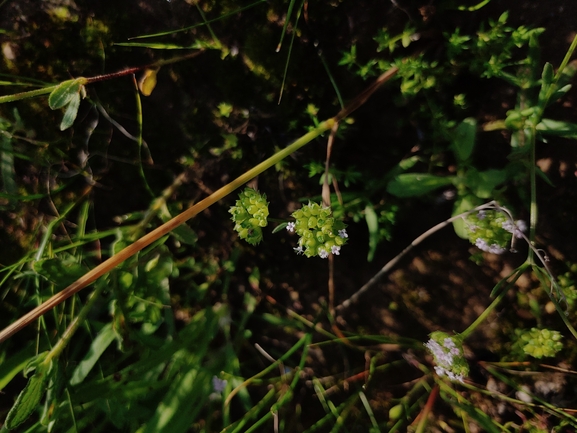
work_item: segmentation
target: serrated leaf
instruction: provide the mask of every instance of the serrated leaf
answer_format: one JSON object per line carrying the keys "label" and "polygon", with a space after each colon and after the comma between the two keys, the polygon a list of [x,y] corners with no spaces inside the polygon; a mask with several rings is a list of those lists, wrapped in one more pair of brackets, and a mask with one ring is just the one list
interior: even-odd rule
{"label": "serrated leaf", "polygon": [[93,341],[87,354],[81,362],[77,366],[74,371],[70,380],[70,385],[76,385],[82,382],[90,372],[102,354],[115,339],[116,335],[110,322],[101,329],[99,333]]}
{"label": "serrated leaf", "polygon": [[398,197],[410,197],[423,195],[444,186],[450,185],[453,181],[454,177],[451,176],[443,177],[422,173],[408,173],[404,174],[401,174],[394,179],[388,184],[387,189],[389,193]]}
{"label": "serrated leaf", "polygon": [[373,206],[369,204],[365,208],[364,212],[369,234],[369,250],[367,258],[367,261],[371,262],[374,257],[378,242],[378,218]]}
{"label": "serrated leaf", "polygon": [[455,129],[453,135],[452,146],[456,156],[459,161],[466,161],[471,155],[475,144],[476,128],[476,120],[473,118],[465,118]]}
{"label": "serrated leaf", "polygon": [[86,81],[86,79],[82,77],[74,79],[68,80],[63,82],[54,89],[50,94],[48,100],[49,105],[52,110],[58,109],[64,107],[71,101],[74,96],[79,94],[83,85]]}
{"label": "serrated leaf", "polygon": [[40,363],[34,374],[29,380],[27,384],[18,397],[15,403],[8,413],[5,423],[5,427],[10,430],[15,428],[27,419],[36,409],[46,390],[51,368],[51,363]]}
{"label": "serrated leaf", "polygon": [[80,104],[80,93],[76,93],[76,94],[72,96],[64,115],[62,121],[60,125],[60,130],[63,131],[71,127],[75,120],[77,116],[78,111]]}

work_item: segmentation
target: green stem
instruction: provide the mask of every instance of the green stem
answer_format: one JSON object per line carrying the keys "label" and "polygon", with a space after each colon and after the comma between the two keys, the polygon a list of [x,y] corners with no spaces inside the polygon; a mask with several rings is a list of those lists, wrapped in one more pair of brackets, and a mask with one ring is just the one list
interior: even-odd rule
{"label": "green stem", "polygon": [[10,325],[0,332],[0,342],[4,341],[34,320],[41,316],[105,274],[136,253],[159,239],[226,196],[294,152],[310,142],[331,128],[335,123],[335,119],[331,118],[323,122],[315,129],[304,135],[293,143],[254,167],[201,201],[139,239],[93,269],[73,283]]}
{"label": "green stem", "polygon": [[18,93],[9,95],[1,96],[0,99],[0,103],[12,102],[23,99],[30,98],[47,94],[51,93],[52,91],[56,89],[57,85],[53,85],[55,86],[51,86],[31,91],[23,92]]}
{"label": "green stem", "polygon": [[495,299],[471,325],[464,331],[459,336],[464,340],[484,321],[500,302],[504,297],[508,291],[509,288],[515,284],[515,283],[525,271],[529,265],[524,264],[517,268],[514,272],[514,277],[512,281],[508,282],[505,288],[501,292]]}
{"label": "green stem", "polygon": [[[531,155],[530,168],[530,194],[531,198],[530,209],[530,220],[529,239],[530,245],[534,245],[536,230],[538,219],[537,193],[536,178],[537,174],[536,169],[536,130],[534,126],[531,129],[531,135],[529,142]],[[527,261],[532,264],[534,263],[534,255],[533,250],[529,247]]]}
{"label": "green stem", "polygon": [[48,364],[52,359],[57,359],[66,347],[77,330],[84,321],[86,317],[98,299],[105,285],[103,284],[97,287],[81,310],[68,327],[60,339],[48,354],[43,362]]}
{"label": "green stem", "polygon": [[244,388],[248,385],[254,380],[263,377],[271,371],[275,369],[296,352],[302,345],[306,345],[310,343],[310,334],[306,334],[290,349],[280,358],[261,371],[255,375],[247,379],[233,390],[231,392],[227,397],[223,404],[224,406],[228,406],[233,398],[240,390]]}

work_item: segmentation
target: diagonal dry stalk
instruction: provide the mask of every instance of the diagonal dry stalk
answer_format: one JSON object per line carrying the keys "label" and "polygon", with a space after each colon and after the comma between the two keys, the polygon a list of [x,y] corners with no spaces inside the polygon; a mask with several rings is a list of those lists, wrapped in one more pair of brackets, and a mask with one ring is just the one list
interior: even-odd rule
{"label": "diagonal dry stalk", "polygon": [[0,332],[0,343],[4,341],[61,303],[98,279],[135,254],[184,223],[193,217],[260,174],[317,137],[328,131],[358,108],[363,105],[374,92],[398,72],[398,68],[394,67],[383,74],[363,92],[356,97],[334,117],[320,123],[318,127],[303,136],[288,146],[262,162],[212,194],[139,239],[102,263],[49,299],[20,318]]}

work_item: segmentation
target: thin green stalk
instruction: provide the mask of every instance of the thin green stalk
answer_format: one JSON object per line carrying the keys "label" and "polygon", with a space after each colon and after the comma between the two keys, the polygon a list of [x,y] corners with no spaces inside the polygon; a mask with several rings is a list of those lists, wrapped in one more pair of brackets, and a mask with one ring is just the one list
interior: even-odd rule
{"label": "thin green stalk", "polygon": [[48,364],[52,359],[57,359],[68,344],[75,333],[82,324],[98,299],[105,285],[103,284],[96,288],[78,314],[70,324],[60,339],[48,354],[43,362]]}
{"label": "thin green stalk", "polygon": [[255,375],[247,379],[233,390],[231,392],[227,397],[224,403],[224,407],[225,406],[229,405],[232,399],[240,390],[244,388],[248,385],[255,379],[257,379],[267,374],[271,371],[275,369],[280,365],[293,354],[303,345],[310,341],[310,334],[306,334],[290,349],[280,358],[261,371]]}
{"label": "thin green stalk", "polygon": [[226,196],[294,152],[310,142],[325,132],[331,129],[335,122],[334,117],[321,123],[318,127],[304,135],[293,143],[257,165],[201,201],[139,239],[93,269],[63,290],[10,325],[0,332],[0,342],[4,341],[36,319],[64,301],[141,250],[173,230]]}
{"label": "thin green stalk", "polygon": [[37,89],[32,91],[22,92],[14,94],[2,96],[0,98],[0,104],[3,103],[12,102],[23,99],[30,98],[43,95],[48,94],[55,90],[58,85],[54,85],[40,89]]}
{"label": "thin green stalk", "polygon": [[[290,43],[284,70],[278,102],[280,104],[283,94],[291,55],[293,46],[297,31],[296,30],[300,18],[301,12],[304,2],[303,0],[298,10],[294,26],[295,28],[292,35]],[[292,0],[290,6],[289,4],[289,9],[281,37],[281,41],[280,41],[276,51],[279,52],[281,47],[282,41],[290,15],[293,6],[294,0]]]}
{"label": "thin green stalk", "polygon": [[524,272],[528,265],[524,264],[516,270],[513,280],[507,283],[507,285],[501,292],[494,300],[465,331],[459,334],[463,340],[467,338],[489,315],[501,301],[507,293],[509,288],[512,287]]}
{"label": "thin green stalk", "polygon": [[138,126],[137,142],[138,148],[138,165],[139,173],[143,181],[145,189],[153,199],[155,196],[147,181],[144,171],[142,158],[143,138],[143,114],[142,103],[135,76],[132,76],[135,88],[136,110],[136,119]]}
{"label": "thin green stalk", "polygon": [[243,185],[327,131],[332,129],[335,124],[348,116],[367,101],[374,92],[398,72],[398,68],[394,67],[384,73],[372,84],[355,98],[335,116],[320,123],[316,128],[304,135],[288,146],[257,165],[201,201],[142,237],[90,271],[69,286],[14,322],[0,332],[0,343],[8,338],[85,287],[123,262],[127,259],[167,234]]}
{"label": "thin green stalk", "polygon": [[[530,195],[531,199],[530,208],[530,218],[529,239],[530,245],[534,245],[536,230],[538,219],[537,191],[536,180],[537,173],[536,168],[536,128],[534,124],[531,129],[531,136],[529,140],[531,156],[530,167]],[[534,255],[533,250],[529,247],[527,260],[530,264],[534,264]]]}

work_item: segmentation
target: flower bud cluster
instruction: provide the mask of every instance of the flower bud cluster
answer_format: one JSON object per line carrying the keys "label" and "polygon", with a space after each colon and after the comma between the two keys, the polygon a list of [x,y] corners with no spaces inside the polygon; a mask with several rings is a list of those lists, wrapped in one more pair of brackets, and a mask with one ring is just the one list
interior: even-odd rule
{"label": "flower bud cluster", "polygon": [[466,217],[466,227],[470,242],[475,245],[481,250],[495,254],[502,254],[507,250],[513,235],[517,238],[522,238],[522,234],[527,228],[526,223],[520,220],[513,223],[504,213],[493,210],[482,210],[475,214],[472,214]]}
{"label": "flower bud cluster", "polygon": [[561,341],[562,335],[557,331],[546,329],[531,328],[531,330],[517,331],[519,335],[519,339],[517,343],[522,347],[524,353],[535,358],[552,357],[564,347]]}
{"label": "flower bud cluster", "polygon": [[297,248],[295,248],[295,252],[311,257],[318,256],[322,258],[327,258],[329,254],[339,255],[341,247],[347,242],[348,235],[345,229],[345,225],[342,221],[334,219],[330,208],[321,207],[318,203],[310,203],[296,211],[292,215],[296,220],[287,225],[288,232],[296,232],[300,237]]}
{"label": "flower bud cluster", "polygon": [[267,218],[269,214],[268,205],[265,194],[261,194],[251,188],[247,188],[239,194],[239,200],[237,200],[235,206],[232,206],[229,211],[232,215],[232,219],[235,224],[234,230],[238,232],[241,239],[245,239],[249,244],[254,245],[258,244],[262,239],[262,228],[267,226],[268,223]]}
{"label": "flower bud cluster", "polygon": [[457,381],[462,383],[469,372],[469,366],[464,356],[462,344],[461,340],[456,336],[451,337],[446,333],[439,331],[430,334],[430,339],[425,345],[429,350],[433,356],[436,365],[435,370],[438,375],[442,377],[446,377],[453,381]]}

